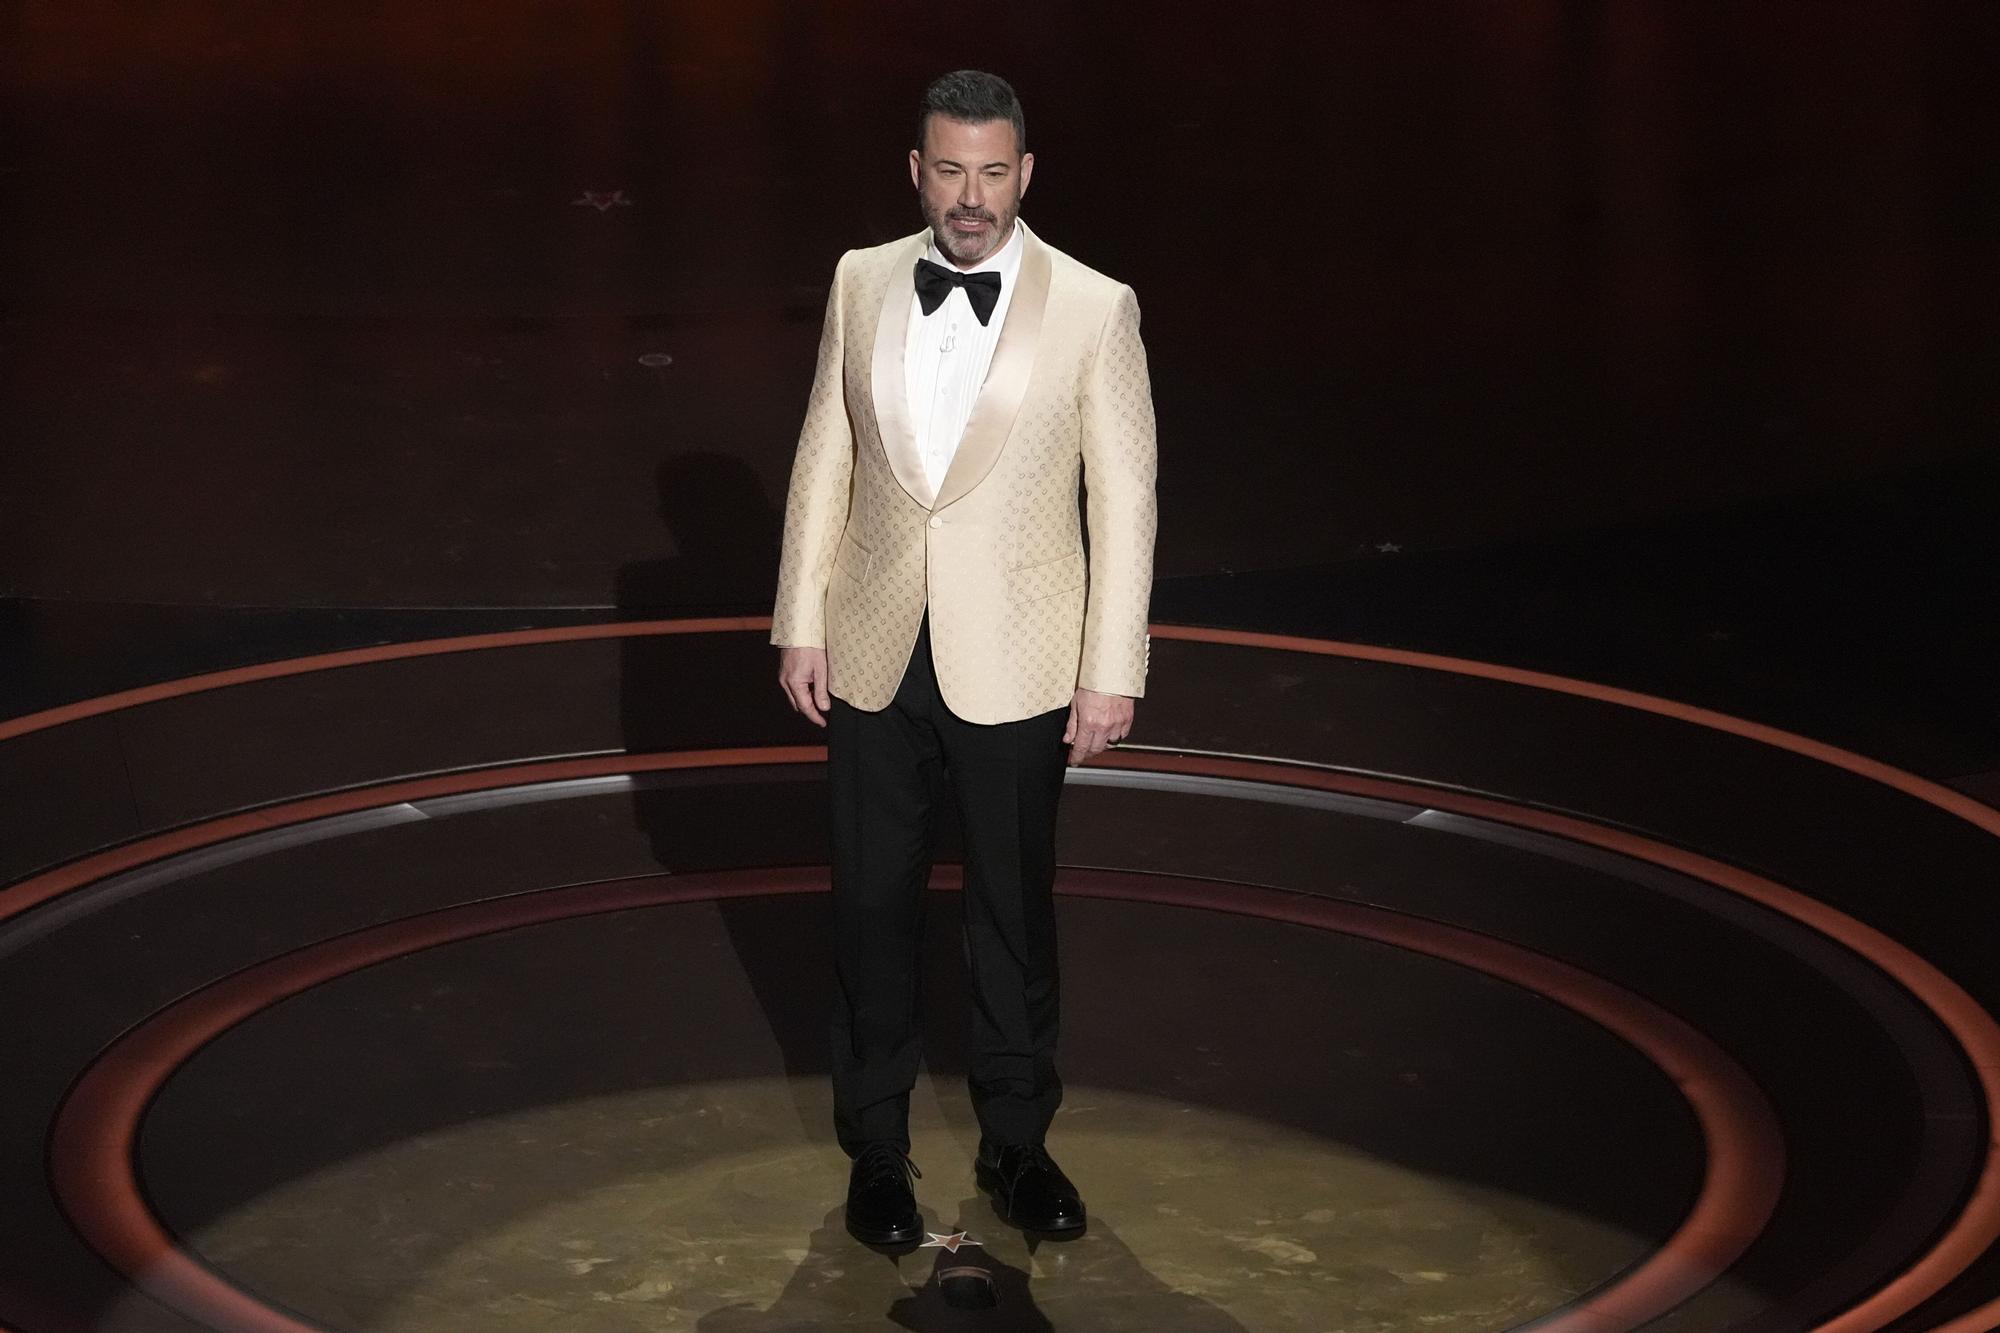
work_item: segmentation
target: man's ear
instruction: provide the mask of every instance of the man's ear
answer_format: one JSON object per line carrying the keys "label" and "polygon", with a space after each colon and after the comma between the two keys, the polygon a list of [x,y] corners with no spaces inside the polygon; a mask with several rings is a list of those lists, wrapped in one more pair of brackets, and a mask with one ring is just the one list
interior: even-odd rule
{"label": "man's ear", "polygon": [[921,155],[919,150],[911,149],[909,155],[909,161],[910,175],[913,186],[921,192]]}
{"label": "man's ear", "polygon": [[1024,195],[1028,187],[1032,173],[1034,158],[1032,153],[1024,153],[1021,160],[1020,167],[1021,184],[1019,192]]}

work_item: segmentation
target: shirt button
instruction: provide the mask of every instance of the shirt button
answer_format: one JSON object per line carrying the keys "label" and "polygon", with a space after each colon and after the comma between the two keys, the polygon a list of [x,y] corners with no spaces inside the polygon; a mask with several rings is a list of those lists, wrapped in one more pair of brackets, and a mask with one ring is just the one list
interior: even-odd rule
{"label": "shirt button", "polygon": [[934,516],[929,519],[929,526],[934,529],[942,527],[944,521],[941,516]]}

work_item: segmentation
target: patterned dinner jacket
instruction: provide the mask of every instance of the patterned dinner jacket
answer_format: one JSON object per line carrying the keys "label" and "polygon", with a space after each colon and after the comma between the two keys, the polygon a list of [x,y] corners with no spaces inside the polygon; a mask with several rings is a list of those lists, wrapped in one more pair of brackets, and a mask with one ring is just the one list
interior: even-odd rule
{"label": "patterned dinner jacket", "polygon": [[[1026,227],[1018,282],[967,427],[934,495],[926,476],[906,402],[905,350],[915,262],[924,252],[928,232],[843,255],[834,272],[813,385],[790,477],[771,643],[826,648],[830,693],[869,712],[888,706],[909,663],[926,605],[941,696],[955,716],[977,723],[1004,723],[1069,705],[1077,687],[1133,697],[1143,696],[1150,644],[1147,622],[1157,517],[1155,419],[1135,293],[1039,240]],[[1077,499],[1080,475],[1087,491],[1088,553]]]}

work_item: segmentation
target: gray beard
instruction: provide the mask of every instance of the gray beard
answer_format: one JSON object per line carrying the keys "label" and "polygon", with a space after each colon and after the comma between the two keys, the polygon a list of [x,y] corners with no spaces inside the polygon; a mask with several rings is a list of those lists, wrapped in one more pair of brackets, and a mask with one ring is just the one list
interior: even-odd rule
{"label": "gray beard", "polygon": [[943,255],[962,266],[971,264],[998,252],[1010,237],[1018,212],[1017,208],[1004,214],[994,214],[994,234],[997,238],[992,250],[984,255],[959,253],[959,248],[967,243],[949,232],[948,214],[933,216],[926,209],[926,220],[930,225],[934,245]]}

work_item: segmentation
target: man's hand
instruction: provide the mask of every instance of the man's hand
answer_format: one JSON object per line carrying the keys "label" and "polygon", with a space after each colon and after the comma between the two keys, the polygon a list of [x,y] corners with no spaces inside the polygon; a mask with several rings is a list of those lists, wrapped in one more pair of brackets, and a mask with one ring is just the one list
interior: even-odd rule
{"label": "man's hand", "polygon": [[792,708],[823,728],[827,724],[823,713],[830,708],[827,655],[824,648],[818,647],[781,645],[778,682]]}
{"label": "man's hand", "polygon": [[1075,690],[1066,730],[1062,739],[1071,746],[1068,764],[1075,765],[1095,755],[1124,738],[1131,729],[1135,711],[1133,698],[1079,687]]}

